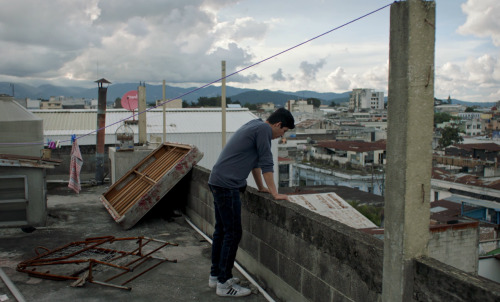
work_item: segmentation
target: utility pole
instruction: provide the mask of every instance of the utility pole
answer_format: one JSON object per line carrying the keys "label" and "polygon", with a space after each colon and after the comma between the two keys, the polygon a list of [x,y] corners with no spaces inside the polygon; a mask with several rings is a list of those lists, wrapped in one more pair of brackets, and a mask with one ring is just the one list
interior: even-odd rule
{"label": "utility pole", "polygon": [[147,130],[146,107],[146,86],[145,82],[139,84],[138,91],[138,110],[139,114],[138,118],[139,136],[139,144],[142,145],[146,145],[147,141]]}
{"label": "utility pole", "polygon": [[166,86],[166,82],[167,81],[163,80],[162,91],[162,99],[163,125],[163,138],[162,142],[165,143],[166,141]]}

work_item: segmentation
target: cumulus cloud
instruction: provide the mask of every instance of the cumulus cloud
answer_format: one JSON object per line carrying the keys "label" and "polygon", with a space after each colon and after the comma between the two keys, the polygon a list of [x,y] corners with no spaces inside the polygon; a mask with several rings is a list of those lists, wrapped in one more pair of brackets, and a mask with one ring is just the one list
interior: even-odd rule
{"label": "cumulus cloud", "polygon": [[471,57],[461,64],[447,62],[436,69],[436,94],[443,96],[451,95],[451,97],[474,101],[491,101],[500,100],[500,94],[498,88],[500,85],[500,61],[496,58],[486,54],[476,58]]}
{"label": "cumulus cloud", "polygon": [[271,77],[273,81],[281,82],[286,81],[293,81],[294,78],[291,75],[285,76],[283,72],[282,68],[279,68],[275,73],[271,74]]}
{"label": "cumulus cloud", "polygon": [[[220,22],[211,10],[235,3],[235,1],[212,1],[192,0],[174,1],[152,0],[145,5],[137,1],[99,0],[51,1],[21,0],[9,2],[0,9],[0,40],[7,47],[2,50],[0,78],[25,77],[37,77],[47,79],[70,77],[91,82],[98,76],[105,77],[114,82],[160,81],[167,78],[170,83],[193,82],[206,83],[220,77],[220,61],[227,60],[229,73],[251,63],[252,55],[246,48],[237,43],[243,39],[260,39],[266,32],[265,24],[249,18],[240,18],[228,23]],[[254,74],[248,73],[231,77],[231,81],[252,82],[258,81],[260,77]],[[232,29],[223,36],[223,30]]]}
{"label": "cumulus cloud", "polygon": [[346,91],[351,89],[351,81],[347,75],[342,67],[337,67],[332,73],[328,74],[326,81],[329,87],[334,91]]}
{"label": "cumulus cloud", "polygon": [[326,59],[320,59],[318,62],[314,63],[310,63],[306,61],[300,62],[301,79],[304,83],[304,85],[308,85],[311,81],[317,80],[316,79],[317,74],[326,63]]}
{"label": "cumulus cloud", "polygon": [[[387,88],[387,71],[388,31],[380,29],[380,19],[365,18],[362,28],[353,24],[339,31],[293,49],[282,55],[253,66],[261,60],[280,53],[298,41],[303,41],[342,21],[331,18],[331,12],[359,11],[360,4],[339,1],[316,1],[309,14],[303,14],[306,3],[293,2],[277,16],[256,1],[230,0],[148,0],[145,4],[139,1],[107,0],[16,0],[4,2],[0,11],[0,81],[31,83],[53,82],[57,84],[80,85],[85,82],[93,88],[95,79],[104,77],[114,83],[142,81],[160,83],[164,78],[168,84],[203,85],[221,77],[221,60],[226,61],[226,75],[244,69],[228,78],[228,85],[247,88],[281,90],[308,90],[341,92],[360,87],[382,89]],[[496,16],[500,15],[500,0],[469,0],[461,7],[467,18],[457,31],[464,36],[459,41],[453,40],[442,43],[436,57],[436,94],[474,101],[498,99],[500,86],[499,65],[500,26]],[[438,1],[437,19],[444,20],[439,14],[449,7],[458,8],[456,1]],[[265,5],[273,8],[284,7],[280,1],[272,0]],[[368,27],[378,30],[366,32]],[[360,0],[371,5],[373,1]],[[455,36],[447,31],[447,37]]]}
{"label": "cumulus cloud", "polygon": [[474,35],[480,37],[491,37],[491,38],[495,46],[500,46],[500,17],[500,1],[496,0],[468,0],[466,3],[462,4],[462,10],[467,16],[466,22],[458,28],[458,33],[465,35]]}
{"label": "cumulus cloud", "polygon": [[[498,49],[493,46],[500,46],[500,21],[497,16],[500,15],[500,2],[496,0],[469,0],[460,6],[466,16],[466,20],[462,25],[458,27],[457,32],[462,35],[475,37],[475,41],[471,42],[462,42],[467,44],[464,48],[467,54],[466,56],[458,57],[451,57],[443,56],[441,64],[436,66],[435,75],[435,93],[438,98],[445,98],[449,95],[454,98],[470,101],[476,101],[483,102],[500,100],[500,95],[498,88],[500,85],[500,63],[498,55]],[[451,48],[447,52],[455,52],[455,49]],[[492,44],[490,47],[490,40]]]}

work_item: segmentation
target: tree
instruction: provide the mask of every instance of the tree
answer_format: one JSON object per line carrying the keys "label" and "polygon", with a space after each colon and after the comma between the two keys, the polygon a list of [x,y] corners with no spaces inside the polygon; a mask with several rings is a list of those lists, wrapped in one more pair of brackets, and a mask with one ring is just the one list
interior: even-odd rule
{"label": "tree", "polygon": [[186,100],[183,100],[182,103],[182,108],[186,108],[190,107],[190,106]]}
{"label": "tree", "polygon": [[476,110],[472,107],[466,107],[465,112],[473,112]]}
{"label": "tree", "polygon": [[123,106],[121,104],[121,98],[117,97],[114,102],[113,107],[114,108],[123,108]]}
{"label": "tree", "polygon": [[[198,102],[196,105],[196,106],[203,107],[221,107],[221,96],[216,96],[218,97],[202,97],[198,98]],[[230,98],[226,98],[226,104],[232,104],[232,103]]]}
{"label": "tree", "polygon": [[259,107],[255,104],[251,104],[247,102],[248,103],[246,103],[242,106],[245,107],[249,109],[250,110],[257,110],[258,108]]}
{"label": "tree", "polygon": [[445,122],[449,122],[452,118],[452,117],[449,113],[443,112],[438,112],[434,114],[434,124],[439,124]]}
{"label": "tree", "polygon": [[330,105],[328,106],[331,107],[336,107],[337,105],[335,101],[331,101]]}
{"label": "tree", "polygon": [[316,98],[308,98],[307,101],[308,104],[312,104],[314,108],[319,108],[321,104],[321,100],[320,100]]}
{"label": "tree", "polygon": [[439,146],[444,149],[445,148],[453,144],[459,143],[463,141],[463,139],[460,135],[459,130],[458,128],[450,127],[446,126],[441,132],[442,137],[439,140]]}

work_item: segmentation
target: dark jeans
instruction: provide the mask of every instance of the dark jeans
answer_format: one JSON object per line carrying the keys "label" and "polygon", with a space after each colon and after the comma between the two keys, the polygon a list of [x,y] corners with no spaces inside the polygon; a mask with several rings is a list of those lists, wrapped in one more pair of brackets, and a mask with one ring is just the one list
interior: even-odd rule
{"label": "dark jeans", "polygon": [[240,193],[238,189],[231,189],[209,185],[214,198],[215,218],[216,218],[215,229],[213,236],[211,276],[218,276],[218,281],[223,283],[232,277],[232,271],[239,243],[242,237],[241,214],[241,206]]}

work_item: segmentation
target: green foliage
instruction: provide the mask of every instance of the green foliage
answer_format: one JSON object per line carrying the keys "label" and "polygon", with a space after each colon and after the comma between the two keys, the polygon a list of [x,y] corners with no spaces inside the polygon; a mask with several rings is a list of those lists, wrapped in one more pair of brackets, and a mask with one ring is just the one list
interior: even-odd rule
{"label": "green foliage", "polygon": [[321,100],[316,98],[309,98],[306,100],[309,105],[312,104],[314,108],[319,108],[321,104]]}
{"label": "green foliage", "polygon": [[[193,106],[200,107],[221,107],[222,100],[221,96],[216,96],[218,97],[202,97],[198,98],[198,102],[197,103],[193,103]],[[231,100],[230,98],[226,98],[226,104],[232,104]]]}
{"label": "green foliage", "polygon": [[121,98],[117,97],[114,102],[113,104],[113,108],[123,108],[123,106],[121,104]]}
{"label": "green foliage", "polygon": [[438,112],[434,114],[434,124],[439,124],[441,123],[450,121],[452,118],[452,117],[449,113],[443,112]]}
{"label": "green foliage", "polygon": [[250,110],[254,110],[254,111],[258,109],[258,108],[257,104],[254,104],[246,103],[242,106],[248,108]]}
{"label": "green foliage", "polygon": [[328,106],[331,107],[336,107],[337,105],[337,104],[335,101],[331,101],[330,105]]}
{"label": "green foliage", "polygon": [[472,107],[466,107],[465,112],[475,112],[475,109]]}
{"label": "green foliage", "polygon": [[459,143],[463,141],[463,139],[460,135],[459,130],[458,128],[450,127],[445,127],[441,132],[442,137],[439,140],[439,145],[441,148],[445,148],[450,145]]}
{"label": "green foliage", "polygon": [[360,205],[358,202],[354,201],[346,201],[364,216],[378,226],[380,226],[382,221],[382,213],[383,209],[368,205]]}

